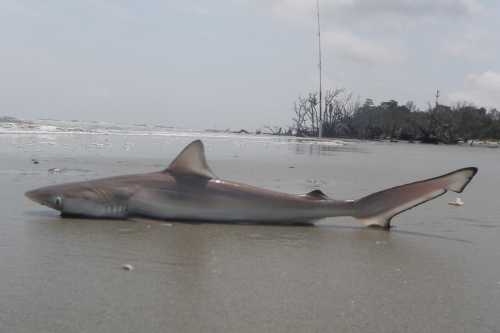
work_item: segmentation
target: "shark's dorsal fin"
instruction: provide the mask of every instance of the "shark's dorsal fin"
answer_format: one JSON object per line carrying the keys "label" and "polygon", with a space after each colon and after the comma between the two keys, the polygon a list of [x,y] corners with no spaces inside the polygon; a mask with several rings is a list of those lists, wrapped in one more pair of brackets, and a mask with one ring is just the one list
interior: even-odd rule
{"label": "shark's dorsal fin", "polygon": [[305,194],[303,195],[305,196],[312,199],[319,200],[327,200],[328,198],[328,196],[320,190],[316,189]]}
{"label": "shark's dorsal fin", "polygon": [[185,176],[198,176],[206,178],[217,178],[210,169],[206,161],[203,143],[199,140],[195,140],[185,147],[179,155],[174,160],[165,171],[174,175]]}

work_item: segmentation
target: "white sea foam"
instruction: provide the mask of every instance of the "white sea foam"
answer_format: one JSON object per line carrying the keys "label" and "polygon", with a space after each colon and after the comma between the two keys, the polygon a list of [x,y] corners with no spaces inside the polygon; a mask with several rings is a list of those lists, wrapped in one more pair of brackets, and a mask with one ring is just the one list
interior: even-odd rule
{"label": "white sea foam", "polygon": [[342,140],[303,138],[270,135],[264,134],[242,134],[226,131],[208,130],[204,131],[189,129],[185,129],[156,125],[139,124],[133,125],[125,125],[102,122],[66,121],[47,119],[42,120],[10,122],[0,122],[0,135],[34,135],[38,136],[51,135],[107,135],[130,136],[152,136],[175,137],[209,138],[220,139],[227,139],[236,138],[239,140],[245,140],[269,142],[278,144],[293,141],[299,143],[329,145],[334,146],[342,146],[348,143]]}

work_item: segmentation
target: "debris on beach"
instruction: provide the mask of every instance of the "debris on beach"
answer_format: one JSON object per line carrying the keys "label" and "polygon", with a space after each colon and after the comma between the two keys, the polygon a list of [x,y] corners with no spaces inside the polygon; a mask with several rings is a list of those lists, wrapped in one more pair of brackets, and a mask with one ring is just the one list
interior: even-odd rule
{"label": "debris on beach", "polygon": [[461,198],[456,198],[455,201],[449,202],[448,203],[449,205],[456,206],[463,206],[464,204],[464,203]]}
{"label": "debris on beach", "polygon": [[247,130],[243,129],[238,130],[240,131],[232,131],[232,133],[237,134],[250,134]]}
{"label": "debris on beach", "polygon": [[130,271],[134,270],[134,266],[130,264],[124,264],[123,266],[122,264],[122,269],[128,271]]}
{"label": "debris on beach", "polygon": [[39,161],[37,159],[33,158],[31,159],[33,160],[31,160],[33,164],[39,164]]}
{"label": "debris on beach", "polygon": [[95,142],[87,144],[88,149],[89,148],[93,148],[100,149],[107,148],[105,147],[109,144],[104,143]]}
{"label": "debris on beach", "polygon": [[128,151],[132,148],[133,144],[131,143],[127,143],[129,142],[125,143],[123,147],[125,151]]}
{"label": "debris on beach", "polygon": [[52,173],[60,173],[62,170],[59,168],[52,168],[47,170],[49,171],[47,172]]}

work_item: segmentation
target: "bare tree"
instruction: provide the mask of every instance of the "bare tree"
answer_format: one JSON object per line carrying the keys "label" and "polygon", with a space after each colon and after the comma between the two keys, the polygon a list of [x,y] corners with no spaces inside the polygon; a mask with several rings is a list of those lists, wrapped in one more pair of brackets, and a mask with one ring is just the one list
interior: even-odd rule
{"label": "bare tree", "polygon": [[307,135],[307,131],[306,116],[307,118],[306,105],[301,98],[299,101],[294,103],[294,108],[295,116],[293,119],[293,124],[292,126],[294,130],[296,136],[301,136],[299,137],[305,136]]}

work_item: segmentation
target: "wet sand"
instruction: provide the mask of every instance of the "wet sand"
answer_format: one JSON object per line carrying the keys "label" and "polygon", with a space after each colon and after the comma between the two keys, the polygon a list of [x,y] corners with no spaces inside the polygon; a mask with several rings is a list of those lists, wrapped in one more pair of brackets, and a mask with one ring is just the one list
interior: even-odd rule
{"label": "wet sand", "polygon": [[[492,149],[379,143],[351,142],[344,146],[277,139],[213,138],[205,140],[210,166],[219,177],[298,194],[318,187],[334,198],[354,198],[387,187],[443,173],[465,166],[479,166],[479,173],[463,194],[450,194],[396,217],[392,232],[367,229],[348,218],[324,220],[315,227],[211,224],[187,224],[136,219],[126,221],[62,219],[55,212],[31,202],[23,196],[24,191],[48,184],[130,173],[154,171],[165,167],[181,148],[193,138],[179,137],[60,135],[0,135],[0,142],[0,205],[2,219],[0,225],[0,332],[500,332],[500,200],[498,196],[500,151]],[[448,206],[458,195],[466,204],[461,207]],[[135,269],[128,272],[121,267],[126,263]]]}

